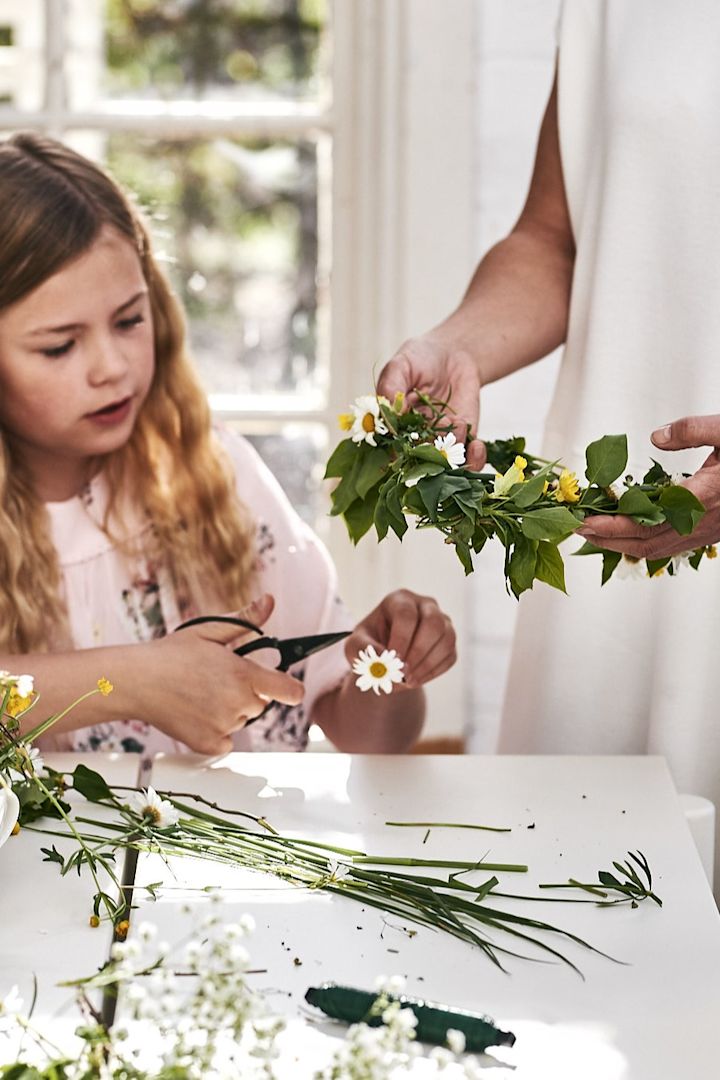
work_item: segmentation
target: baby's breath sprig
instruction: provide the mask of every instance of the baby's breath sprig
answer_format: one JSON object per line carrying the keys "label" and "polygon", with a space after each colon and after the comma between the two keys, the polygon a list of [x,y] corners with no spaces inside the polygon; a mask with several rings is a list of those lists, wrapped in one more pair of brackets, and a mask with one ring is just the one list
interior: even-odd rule
{"label": "baby's breath sprig", "polygon": [[[341,416],[341,427],[349,433],[330,456],[325,476],[339,481],[332,492],[332,515],[342,516],[354,544],[374,526],[379,541],[392,531],[401,541],[412,520],[417,528],[435,528],[454,549],[467,575],[473,571],[473,561],[490,539],[497,539],[505,549],[504,573],[507,587],[517,598],[538,580],[565,592],[564,562],[557,547],[577,530],[590,514],[624,514],[643,525],[669,524],[681,535],[690,535],[706,510],[691,490],[679,484],[655,461],[639,483],[629,474],[616,486],[628,466],[627,436],[608,434],[586,447],[585,485],[559,462],[551,462],[528,453],[522,436],[487,442],[488,462],[494,471],[477,473],[464,468],[465,451],[452,434],[450,405],[418,393],[421,408],[404,411],[402,394],[393,402],[370,396],[359,397],[349,413]],[[602,585],[607,582],[624,558],[620,554],[585,543],[576,555],[600,554],[603,560]],[[646,561],[647,576],[655,576],[661,572],[676,573],[680,560],[676,557]],[[687,552],[687,563],[696,570],[705,555],[712,556],[715,549],[701,547]]]}

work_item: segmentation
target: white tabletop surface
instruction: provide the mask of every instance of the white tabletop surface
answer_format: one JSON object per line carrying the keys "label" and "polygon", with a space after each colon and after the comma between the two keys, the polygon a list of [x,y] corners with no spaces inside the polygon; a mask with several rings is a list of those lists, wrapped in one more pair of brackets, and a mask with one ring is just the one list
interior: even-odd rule
{"label": "white tabletop surface", "polygon": [[[530,913],[573,931],[623,963],[617,963],[568,943],[561,948],[582,969],[584,980],[566,966],[509,958],[507,974],[497,970],[477,948],[422,927],[410,937],[398,920],[341,897],[299,890],[274,880],[189,859],[172,860],[173,888],[156,903],[141,902],[137,917],[155,921],[170,942],[188,932],[180,905],[208,883],[224,886],[228,919],[249,911],[258,925],[249,947],[254,966],[268,970],[253,985],[266,988],[273,1008],[298,1016],[306,988],[326,980],[372,989],[377,974],[407,975],[409,993],[489,1014],[517,1035],[516,1047],[492,1050],[492,1060],[510,1065],[517,1080],[675,1080],[679,1077],[715,1077],[720,1059],[720,920],[663,758],[492,757],[462,756],[354,757],[334,755],[236,754],[212,764],[178,759],[157,760],[152,774],[155,788],[195,791],[225,806],[265,815],[275,827],[287,833],[390,855],[475,859],[486,854],[496,861],[528,863],[529,874],[501,876],[506,890],[530,894],[541,881],[595,880],[598,872],[637,848],[647,855],[663,905],[601,909],[593,905],[534,903]],[[512,827],[509,835],[434,828],[424,844],[425,829],[387,828],[386,820],[461,821]],[[160,875],[157,859],[141,858],[138,881],[157,881]],[[318,1047],[315,1033],[307,1046]]]}
{"label": "white tabletop surface", "polygon": [[[195,791],[225,806],[264,815],[281,832],[391,855],[494,860],[529,864],[528,874],[501,876],[506,890],[534,894],[539,882],[594,878],[630,849],[646,853],[664,907],[645,902],[637,910],[538,902],[529,911],[576,933],[624,963],[618,964],[568,942],[562,949],[583,971],[584,980],[566,966],[509,958],[507,974],[497,970],[477,948],[423,928],[416,928],[342,897],[298,890],[271,879],[190,859],[173,859],[169,870],[152,857],[141,857],[137,882],[166,880],[157,902],[142,899],[133,921],[151,920],[171,944],[188,934],[183,902],[204,903],[204,885],[223,885],[226,917],[252,912],[258,926],[248,945],[254,967],[266,969],[252,984],[265,989],[272,1007],[291,1016],[294,1053],[300,1056],[292,1077],[309,1075],[333,1045],[332,1024],[304,1024],[306,987],[330,980],[371,989],[378,974],[406,974],[409,993],[489,1014],[518,1037],[515,1047],[492,1049],[486,1063],[520,1080],[707,1080],[718,1075],[720,1045],[720,919],[663,759],[658,758],[490,757],[462,756],[352,757],[343,755],[236,754],[215,762],[189,757],[156,760],[151,781],[158,790]],[[15,981],[26,994],[32,970],[40,979],[39,1016],[61,1012],[68,991],[52,990],[58,979],[88,974],[103,958],[108,935],[87,926],[93,889],[88,879],[60,878],[56,867],[40,863],[37,849],[46,842],[24,831],[1,849],[0,940],[1,993]],[[425,830],[387,828],[386,820],[461,821],[512,827],[509,835],[434,828],[424,844]],[[95,755],[96,766],[111,783],[133,783],[135,760]]]}

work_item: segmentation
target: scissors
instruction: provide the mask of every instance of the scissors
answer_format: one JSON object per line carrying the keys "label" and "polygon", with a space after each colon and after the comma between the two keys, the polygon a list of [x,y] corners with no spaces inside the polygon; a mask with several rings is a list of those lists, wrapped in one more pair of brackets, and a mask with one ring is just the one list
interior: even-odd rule
{"label": "scissors", "polygon": [[[292,666],[317,652],[338,642],[350,635],[350,630],[344,631],[279,639],[274,636],[264,635],[260,627],[242,618],[233,616],[217,615],[219,616],[199,616],[181,623],[175,630],[179,630],[195,625],[214,622],[236,625],[256,633],[258,637],[242,644],[232,651],[239,656],[244,656],[256,651],[267,649],[276,651],[279,655],[279,661],[276,665],[276,669],[285,672]],[[274,702],[269,702],[261,714],[246,720],[246,726],[263,716]]]}

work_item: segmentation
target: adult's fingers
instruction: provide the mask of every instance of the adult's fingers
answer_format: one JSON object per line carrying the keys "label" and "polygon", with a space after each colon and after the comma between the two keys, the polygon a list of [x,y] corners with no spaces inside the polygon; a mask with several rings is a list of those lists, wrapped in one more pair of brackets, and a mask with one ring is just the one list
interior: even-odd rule
{"label": "adult's fingers", "polygon": [[720,415],[714,415],[684,417],[674,421],[653,432],[651,437],[654,444],[659,448],[670,450],[706,446],[720,446]]}
{"label": "adult's fingers", "polygon": [[604,540],[645,540],[662,536],[669,532],[674,532],[669,525],[665,524],[654,526],[643,526],[630,517],[623,515],[612,516],[608,515],[598,515],[587,519],[577,531],[578,535],[592,542],[594,538]]}
{"label": "adult's fingers", "polygon": [[406,406],[410,408],[417,396],[411,394],[416,384],[416,378],[410,358],[401,349],[384,367],[378,380],[376,391],[379,396],[384,396],[392,402],[398,393],[404,394],[406,398]]}

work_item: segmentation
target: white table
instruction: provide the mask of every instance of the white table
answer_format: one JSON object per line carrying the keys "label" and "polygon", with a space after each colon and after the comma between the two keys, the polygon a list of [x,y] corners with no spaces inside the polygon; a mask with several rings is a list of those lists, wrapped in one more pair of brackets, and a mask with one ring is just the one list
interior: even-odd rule
{"label": "white table", "polygon": [[[412,938],[393,920],[344,898],[297,890],[268,879],[190,859],[172,860],[172,887],[154,903],[142,900],[134,921],[153,920],[170,943],[188,932],[181,903],[204,901],[203,885],[223,885],[228,919],[250,911],[258,924],[249,944],[253,965],[268,971],[253,984],[267,989],[273,1008],[298,1018],[305,989],[327,979],[371,989],[377,974],[405,974],[411,993],[490,1014],[518,1037],[515,1047],[492,1050],[495,1062],[512,1064],[515,1080],[668,1080],[716,1077],[720,1052],[720,919],[663,759],[658,758],[486,757],[463,756],[353,757],[339,755],[237,754],[213,763],[190,757],[155,761],[152,777],[155,788],[197,792],[225,806],[265,815],[276,828],[295,835],[386,854],[473,858],[486,854],[497,861],[528,863],[531,872],[502,879],[508,891],[533,893],[538,883],[575,877],[589,881],[632,848],[647,854],[663,904],[601,910],[592,905],[536,903],[531,913],[573,931],[625,963],[619,965],[570,944],[563,951],[583,970],[585,982],[565,966],[510,959],[503,975],[474,947],[421,927]],[[18,956],[37,968],[49,938],[54,952],[39,965],[57,977],[87,973],[91,957],[79,953],[78,940],[100,940],[79,924],[68,938],[29,936],[41,910],[45,929],[86,914],[88,908],[53,877],[56,869],[32,864],[33,881],[41,883],[43,902],[30,911],[19,904],[16,882],[3,891],[3,908],[11,914]],[[314,1028],[294,1019],[291,1036],[309,1075],[331,1044],[330,1025]],[[513,827],[508,835],[435,828],[423,844],[424,830],[388,828],[385,820],[469,821]],[[168,879],[154,858],[140,858],[137,883]],[[28,859],[18,861],[17,873],[28,870]],[[10,937],[0,937],[0,957]]]}

